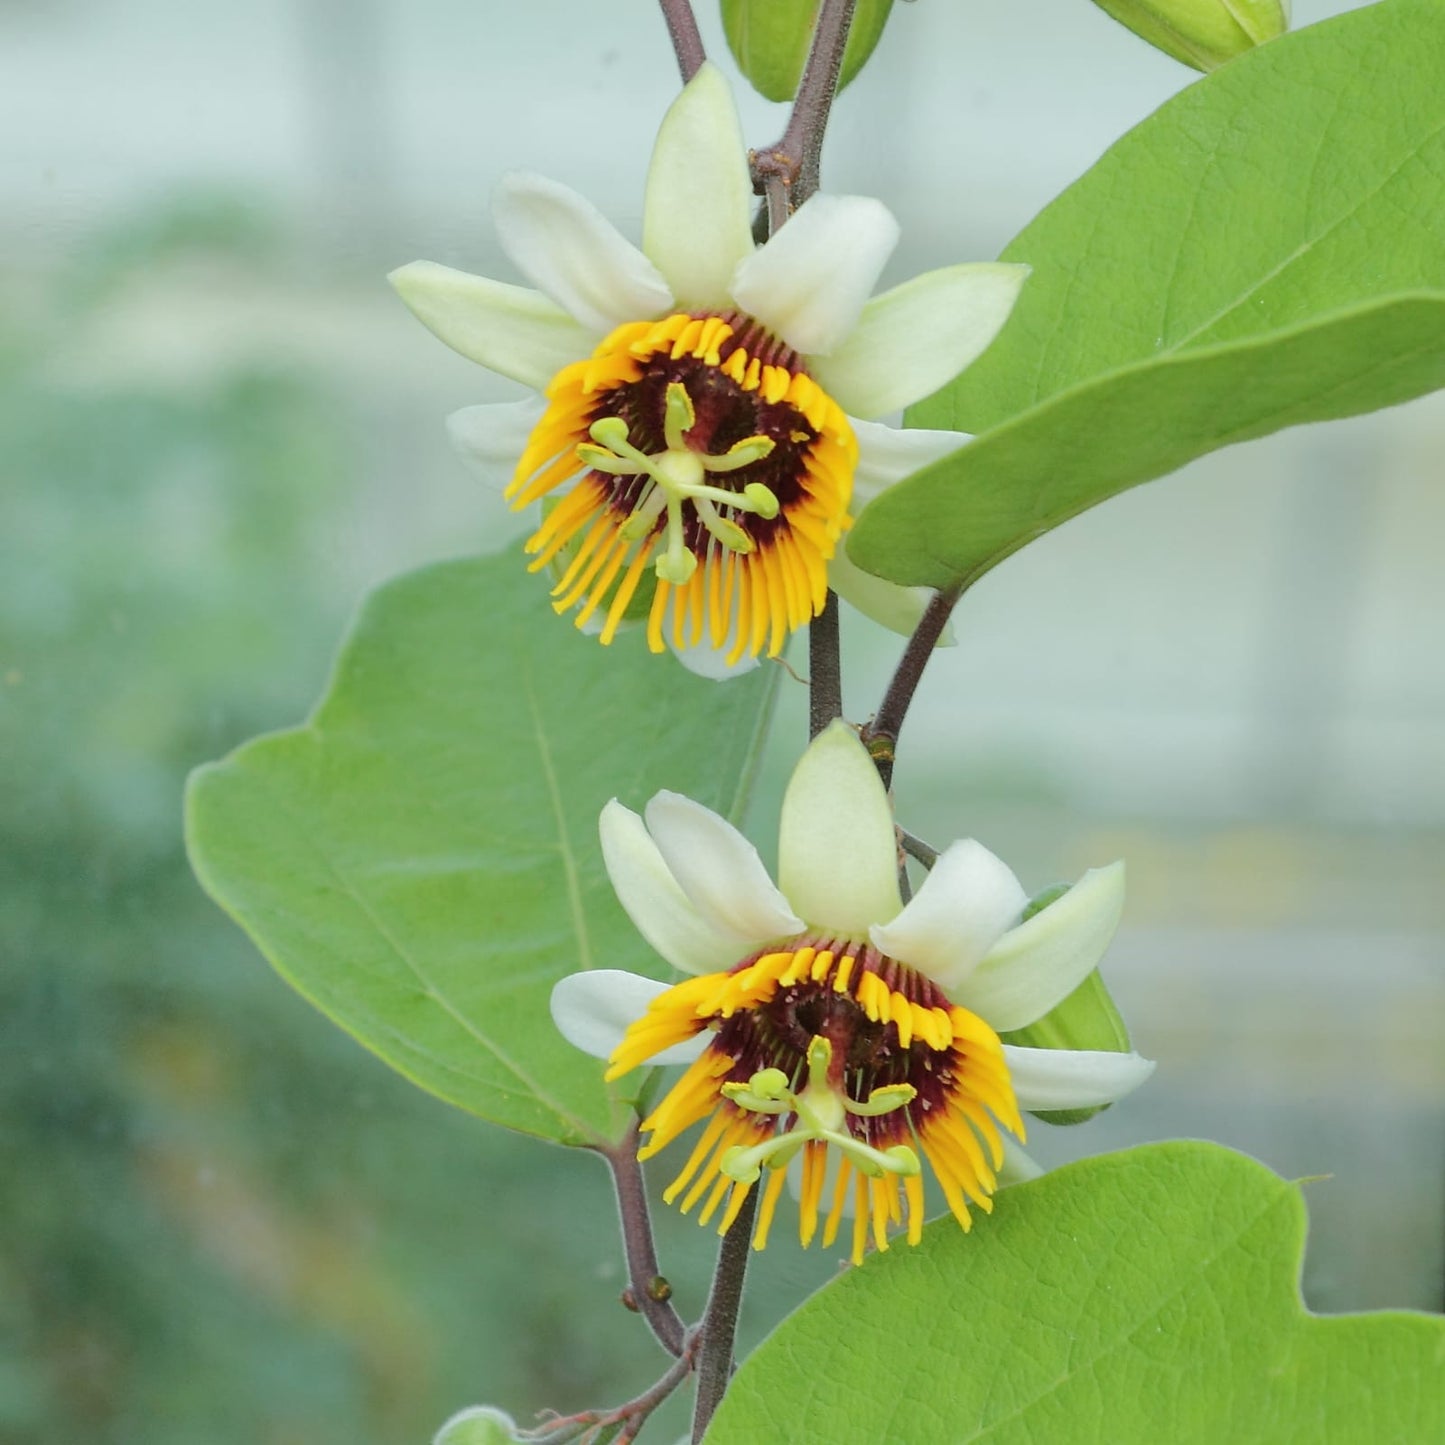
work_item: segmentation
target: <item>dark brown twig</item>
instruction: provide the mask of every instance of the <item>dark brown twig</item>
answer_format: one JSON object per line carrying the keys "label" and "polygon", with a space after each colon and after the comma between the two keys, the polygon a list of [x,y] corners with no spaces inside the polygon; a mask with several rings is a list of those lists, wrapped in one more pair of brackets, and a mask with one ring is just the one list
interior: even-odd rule
{"label": "dark brown twig", "polygon": [[677,60],[683,83],[690,81],[707,58],[690,0],[660,0],[660,4]]}
{"label": "dark brown twig", "polygon": [[750,1250],[750,1244],[759,1192],[755,1187],[749,1193],[739,1213],[723,1239],[705,1313],[699,1328],[700,1343],[696,1365],[697,1383],[691,1439],[694,1445],[700,1442],[731,1378],[737,1322]]}
{"label": "dark brown twig", "polygon": [[822,0],[813,38],[784,135],[773,145],[753,154],[754,186],[772,202],[769,179],[779,179],[788,194],[787,211],[795,210],[818,189],[823,141],[840,74],[856,0]]}
{"label": "dark brown twig", "polygon": [[671,1288],[659,1270],[641,1167],[637,1159],[638,1131],[636,1123],[615,1147],[600,1151],[609,1164],[615,1188],[630,1281],[626,1302],[644,1317],[662,1347],[675,1357],[682,1356],[687,1328],[670,1300]]}
{"label": "dark brown twig", "polygon": [[810,694],[809,737],[815,737],[835,719],[843,716],[839,626],[839,605],[837,595],[829,589],[823,611],[812,621],[809,631]]}
{"label": "dark brown twig", "polygon": [[863,731],[863,740],[873,758],[885,785],[891,786],[896,745],[902,725],[927,663],[962,592],[962,587],[958,587],[935,593],[907,644],[876,715]]}

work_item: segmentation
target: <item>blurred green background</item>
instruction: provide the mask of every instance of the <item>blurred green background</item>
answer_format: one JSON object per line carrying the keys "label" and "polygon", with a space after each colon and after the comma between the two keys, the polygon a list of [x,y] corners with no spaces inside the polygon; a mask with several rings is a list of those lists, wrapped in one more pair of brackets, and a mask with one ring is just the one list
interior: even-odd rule
{"label": "blurred green background", "polygon": [[[368,585],[432,557],[495,546],[515,527],[448,454],[440,420],[451,407],[508,393],[432,342],[386,292],[384,270],[417,254],[507,276],[488,232],[485,196],[501,170],[523,163],[583,187],[635,231],[647,144],[676,79],[655,8],[305,0],[216,13],[160,0],[0,7],[0,773],[0,1441],[22,1445],[390,1445],[425,1440],[452,1409],[489,1399],[516,1413],[608,1403],[650,1382],[660,1357],[615,1300],[623,1282],[605,1173],[593,1160],[502,1135],[420,1095],[288,992],[189,878],[178,832],[184,774],[257,731],[296,721],[319,693],[344,622]],[[938,658],[904,738],[900,803],[916,831],[938,842],[973,832],[1012,861],[1031,889],[1122,854],[1131,865],[1131,905],[1108,975],[1159,1075],[1144,1092],[1082,1131],[1035,1131],[1044,1159],[1184,1134],[1223,1139],[1314,1183],[1306,1294],[1316,1308],[1441,1307],[1445,1205],[1445,685],[1439,650],[1445,413],[1438,397],[1390,414],[1227,452],[1077,520],[990,576],[960,609],[960,647]],[[828,184],[883,195],[907,228],[891,277],[996,250],[1041,203],[1188,77],[1080,0],[1049,0],[1047,22],[981,5],[899,7],[875,62],[839,106]],[[757,1271],[744,1322],[752,1339],[838,1262],[776,1242]],[[712,1238],[664,1212],[659,1241],[686,1314],[701,1307]],[[895,644],[862,624],[850,627],[849,712],[871,712]],[[754,811],[764,840],[802,727],[802,691],[785,683],[778,738]],[[753,98],[744,105],[750,140],[771,139],[781,113]],[[1347,6],[1299,5],[1302,24]]]}

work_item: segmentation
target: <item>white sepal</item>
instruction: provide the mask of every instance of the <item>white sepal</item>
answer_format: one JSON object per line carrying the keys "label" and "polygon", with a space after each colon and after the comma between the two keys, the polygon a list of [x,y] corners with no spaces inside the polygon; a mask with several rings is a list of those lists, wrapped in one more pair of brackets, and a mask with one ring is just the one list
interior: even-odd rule
{"label": "white sepal", "polygon": [[[551,995],[551,1013],[558,1031],[575,1047],[598,1058],[607,1059],[621,1043],[630,1025],[644,1015],[652,1001],[670,986],[623,970],[592,970],[566,976],[555,985]],[[648,1061],[653,1064],[688,1063],[700,1055],[710,1040],[710,1032],[705,1030],[696,1037],[663,1051]]]}
{"label": "white sepal", "polygon": [[731,287],[734,301],[797,351],[810,357],[826,355],[841,346],[854,328],[883,267],[897,243],[900,228],[883,203],[868,197],[815,194],[760,248],[740,262]]}
{"label": "white sepal", "polygon": [[665,315],[672,308],[673,296],[661,273],[643,252],[626,240],[594,204],[565,185],[525,171],[504,175],[493,196],[493,219],[502,248],[523,274],[583,325],[601,337],[622,323]]}
{"label": "white sepal", "polygon": [[470,406],[451,413],[446,424],[452,445],[479,478],[499,491],[510,482],[533,430],[545,412],[546,404],[541,397],[529,397],[521,401]]}
{"label": "white sepal", "polygon": [[613,799],[604,807],[598,825],[604,863],[620,903],[644,939],[674,967],[685,973],[701,974],[728,968],[745,956],[752,943],[733,928],[722,928],[701,914],[680,887],[639,815]]}
{"label": "white sepal", "polygon": [[960,448],[972,439],[968,433],[924,428],[895,428],[878,422],[851,420],[858,447],[858,460],[855,472],[850,510],[855,517],[880,493],[898,481]]}
{"label": "white sepal", "polygon": [[793,772],[782,803],[779,844],[779,884],[793,908],[813,926],[861,938],[871,924],[894,917],[902,905],[897,882],[897,846],[891,807],[876,767],[855,732],[843,721],[834,721],[810,743]]}
{"label": "white sepal", "polygon": [[755,848],[735,827],[709,809],[680,794],[662,790],[646,805],[645,822],[671,873],[700,915],[721,933],[733,929],[750,947],[798,934],[805,926],[773,883]]}
{"label": "white sepal", "polygon": [[[884,580],[859,568],[847,554],[845,546],[840,545],[828,565],[828,580],[830,588],[852,607],[888,629],[903,636],[912,635],[934,593],[929,588],[904,586]],[[954,638],[950,622],[940,636],[937,646],[952,646]]]}
{"label": "white sepal", "polygon": [[1122,916],[1126,873],[1122,861],[1088,872],[1064,895],[1023,924],[1007,933],[953,993],[953,1000],[981,1016],[1000,1032],[1022,1028],[1036,1021],[1067,996],[1086,978],[1103,956]]}
{"label": "white sepal", "polygon": [[1059,1110],[1096,1107],[1114,1102],[1133,1091],[1153,1073],[1156,1064],[1136,1053],[1019,1047],[1006,1044],[1002,1047],[1019,1108],[1030,1110]]}
{"label": "white sepal", "polygon": [[678,649],[672,641],[672,628],[664,628],[664,640],[682,665],[695,675],[715,681],[721,681],[753,671],[760,665],[760,657],[745,652],[732,663],[728,660],[733,644],[731,638],[720,647],[716,647],[706,640]]}
{"label": "white sepal", "polygon": [[429,261],[416,261],[391,272],[388,279],[412,312],[442,341],[468,359],[541,392],[545,390],[559,369],[591,353],[596,335],[542,293],[480,277]]}
{"label": "white sepal", "polygon": [[1018,1184],[1026,1183],[1043,1176],[1045,1170],[1008,1135],[1004,1133],[1002,1137],[1003,1147],[1003,1161],[997,1172],[997,1188],[1002,1189]]}
{"label": "white sepal", "polygon": [[1030,268],[1006,263],[969,263],[927,272],[867,302],[855,330],[834,353],[818,359],[812,368],[820,384],[850,414],[870,420],[907,406],[935,392],[959,374],[984,351],[1007,320]]}
{"label": "white sepal", "polygon": [[[967,1002],[960,986],[1018,919],[1027,902],[1027,895],[1008,866],[975,840],[969,839],[953,843],[940,855],[914,898],[892,922],[872,929],[869,934],[876,948],[927,975],[957,1002]],[[1000,1026],[990,1014],[973,1009],[997,1030]]]}
{"label": "white sepal", "polygon": [[738,264],[753,251],[750,223],[752,192],[745,143],[729,85],[718,67],[706,62],[683,90],[666,113],[655,144],[646,185],[642,248],[664,276],[682,309],[726,309],[729,305],[729,283]]}

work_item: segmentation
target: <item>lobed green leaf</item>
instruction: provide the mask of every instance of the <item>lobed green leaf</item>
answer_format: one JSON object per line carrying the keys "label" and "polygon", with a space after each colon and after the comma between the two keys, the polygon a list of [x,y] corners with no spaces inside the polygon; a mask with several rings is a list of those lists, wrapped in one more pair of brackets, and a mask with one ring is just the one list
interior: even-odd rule
{"label": "lobed green leaf", "polygon": [[707,1433],[707,1445],[829,1441],[1102,1445],[1340,1445],[1437,1439],[1445,1415],[1445,1319],[1402,1311],[1318,1318],[1304,1309],[1296,1286],[1307,1222],[1299,1186],[1220,1146],[1186,1142],[1154,1145],[1084,1161],[998,1195],[995,1213],[966,1236],[950,1218],[929,1225],[919,1248],[899,1247],[849,1270],[801,1306],[745,1361]]}
{"label": "lobed green leaf", "polygon": [[1445,9],[1433,0],[1388,0],[1273,41],[1191,86],[1119,142],[1007,247],[1003,257],[1035,268],[1004,333],[972,368],[909,414],[910,423],[979,433],[978,441],[891,489],[864,511],[848,545],[854,561],[894,581],[939,586],[965,584],[1038,535],[1125,488],[1162,475],[1208,451],[1302,422],[1342,417],[1403,401],[1445,384],[1445,85]]}
{"label": "lobed green leaf", "polygon": [[187,797],[187,843],[200,882],[298,991],[402,1074],[444,1099],[498,1124],[571,1145],[603,1142],[622,1133],[637,1078],[604,1090],[600,1064],[565,1044],[551,1023],[547,1002],[553,982],[568,972],[599,966],[664,971],[617,906],[601,863],[596,830],[600,807],[614,794],[637,807],[661,786],[683,791],[726,814],[738,809],[768,709],[773,669],[720,685],[687,674],[672,658],[648,655],[639,634],[626,634],[608,649],[556,618],[515,554],[427,567],[372,594],[341,656],[326,696],[304,727],[255,740],[192,776]]}

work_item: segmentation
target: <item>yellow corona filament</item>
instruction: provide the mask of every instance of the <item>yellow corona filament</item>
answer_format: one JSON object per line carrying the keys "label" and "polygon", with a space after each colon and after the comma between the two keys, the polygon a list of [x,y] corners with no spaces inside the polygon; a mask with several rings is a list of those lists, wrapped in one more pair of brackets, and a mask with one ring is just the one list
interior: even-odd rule
{"label": "yellow corona filament", "polygon": [[[575,611],[579,627],[600,614],[599,640],[608,645],[620,628],[649,568],[657,578],[646,621],[647,644],[654,651],[707,644],[736,664],[745,654],[777,656],[791,633],[819,614],[827,597],[827,566],[847,528],[858,447],[846,415],[808,375],[748,354],[725,317],[677,314],[655,322],[627,323],[605,338],[591,357],[560,370],[546,391],[548,410],[535,427],[505,494],[515,509],[555,495],[562,497],[527,543],[533,571],[553,564],[562,570],[552,598],[557,612]],[[697,413],[685,382],[673,380],[665,387],[664,448],[653,453],[641,450],[620,417],[608,412],[610,394],[639,382],[655,363],[685,360],[714,370],[763,407],[790,409],[801,423],[778,433],[792,449],[783,466],[792,494],[786,501],[762,481],[720,486],[723,477],[768,460],[778,444],[760,431],[713,455],[690,444]]]}
{"label": "yellow corona filament", "polygon": [[[638,1156],[651,1157],[699,1122],[705,1125],[663,1198],[726,1233],[755,1184],[762,1190],[753,1246],[761,1250],[769,1238],[788,1165],[795,1159],[801,1167],[798,1227],[805,1248],[818,1236],[831,1248],[850,1196],[855,1208],[851,1257],[859,1262],[869,1243],[883,1251],[892,1229],[904,1229],[911,1244],[920,1238],[926,1203],[919,1155],[928,1162],[950,1212],[967,1231],[975,1208],[990,1212],[1003,1156],[1001,1125],[1022,1139],[1023,1127],[999,1036],[981,1019],[963,1008],[924,1005],[883,981],[876,954],[802,944],[757,955],[731,971],[690,978],[659,995],[627,1032],[606,1073],[612,1079],[696,1034],[771,1005],[780,988],[813,988],[850,998],[867,1018],[896,1027],[900,1049],[923,1047],[947,1059],[947,1070],[913,1076],[921,1088],[926,1077],[948,1079],[941,1100],[935,1091],[929,1107],[914,1110],[919,1088],[908,1081],[877,1085],[860,1098],[845,1090],[829,1038],[814,1036],[804,1056],[739,1077],[737,1059],[716,1040],[687,1069],[641,1125],[650,1137]],[[896,1115],[897,1122],[865,1127],[858,1120]],[[838,1164],[830,1187],[830,1159]]]}

